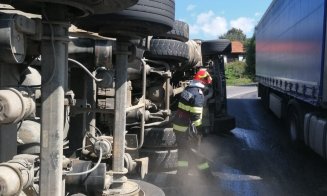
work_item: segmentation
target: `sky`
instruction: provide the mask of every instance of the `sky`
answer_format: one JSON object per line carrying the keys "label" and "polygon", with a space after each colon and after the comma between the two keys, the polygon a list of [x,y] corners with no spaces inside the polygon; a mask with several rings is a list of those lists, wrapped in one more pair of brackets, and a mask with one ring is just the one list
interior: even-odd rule
{"label": "sky", "polygon": [[256,25],[260,20],[272,1],[273,0],[175,0],[176,7],[175,18],[177,20],[183,21],[189,24],[190,30],[190,39],[201,39],[205,40],[216,39],[225,33],[230,29],[234,27],[242,30],[249,39],[253,36],[254,29]]}

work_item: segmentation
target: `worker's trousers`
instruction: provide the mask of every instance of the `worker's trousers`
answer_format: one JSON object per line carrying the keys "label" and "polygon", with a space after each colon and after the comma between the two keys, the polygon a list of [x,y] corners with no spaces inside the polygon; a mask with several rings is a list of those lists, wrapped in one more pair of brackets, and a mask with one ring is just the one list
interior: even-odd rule
{"label": "worker's trousers", "polygon": [[178,173],[187,175],[189,170],[196,169],[202,172],[206,172],[209,171],[209,164],[207,160],[202,157],[199,156],[199,152],[198,151],[199,147],[199,143],[197,139],[195,137],[191,138],[190,137],[188,131],[184,132],[174,130],[178,147]]}

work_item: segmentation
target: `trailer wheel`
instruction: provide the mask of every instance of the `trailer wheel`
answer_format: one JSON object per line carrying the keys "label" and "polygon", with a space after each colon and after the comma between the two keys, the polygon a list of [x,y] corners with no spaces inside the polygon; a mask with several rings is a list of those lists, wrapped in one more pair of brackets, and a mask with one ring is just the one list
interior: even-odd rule
{"label": "trailer wheel", "polygon": [[206,56],[222,54],[227,54],[231,53],[231,44],[230,40],[225,39],[221,39],[219,40],[203,41],[201,45],[202,55]]}
{"label": "trailer wheel", "polygon": [[298,146],[302,144],[304,136],[304,128],[303,130],[304,118],[303,111],[300,106],[296,101],[292,100],[291,100],[288,105],[289,105],[288,114],[288,127],[289,135],[291,142]]}
{"label": "trailer wheel", "polygon": [[186,43],[174,40],[162,39],[152,39],[150,45],[150,51],[145,52],[145,57],[149,58],[150,59],[169,60],[182,62],[188,60],[189,56],[189,49],[187,44]]}
{"label": "trailer wheel", "polygon": [[189,25],[187,23],[180,21],[176,20],[174,23],[173,29],[170,31],[161,35],[155,37],[158,38],[171,39],[183,42],[187,42],[189,39]]}
{"label": "trailer wheel", "polygon": [[177,169],[178,151],[177,149],[166,150],[146,149],[145,148],[140,150],[140,157],[148,157],[149,159],[149,171],[154,172],[159,172],[176,170]]}

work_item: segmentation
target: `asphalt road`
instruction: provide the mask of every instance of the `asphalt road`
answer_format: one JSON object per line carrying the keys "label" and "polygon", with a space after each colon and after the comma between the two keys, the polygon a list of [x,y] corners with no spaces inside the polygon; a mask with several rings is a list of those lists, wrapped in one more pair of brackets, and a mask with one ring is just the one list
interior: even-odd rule
{"label": "asphalt road", "polygon": [[282,122],[275,118],[271,112],[267,111],[263,108],[257,95],[255,86],[245,86],[243,87],[228,87],[227,89],[229,114],[236,116],[237,128],[232,130],[230,134],[212,135],[205,138],[201,147],[201,152],[207,159],[211,160],[211,166],[215,178],[211,180],[202,177],[196,173],[190,173],[186,178],[180,179],[174,172],[168,173],[148,174],[146,180],[160,187],[164,191],[167,196],[184,195],[193,196],[204,195],[215,196],[224,195],[247,196],[259,195],[268,196],[284,196],[298,195],[300,196],[327,195],[327,162],[309,150],[296,148],[288,141],[286,129]]}

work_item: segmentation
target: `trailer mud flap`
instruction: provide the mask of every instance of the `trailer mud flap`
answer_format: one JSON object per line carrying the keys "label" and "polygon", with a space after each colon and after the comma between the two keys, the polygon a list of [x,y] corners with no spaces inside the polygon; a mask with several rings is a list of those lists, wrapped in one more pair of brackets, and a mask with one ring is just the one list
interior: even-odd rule
{"label": "trailer mud flap", "polygon": [[235,117],[227,115],[227,116],[222,117],[218,118],[217,117],[214,121],[214,128],[212,129],[212,133],[217,134],[224,132],[228,132],[235,128],[236,126],[236,124]]}

